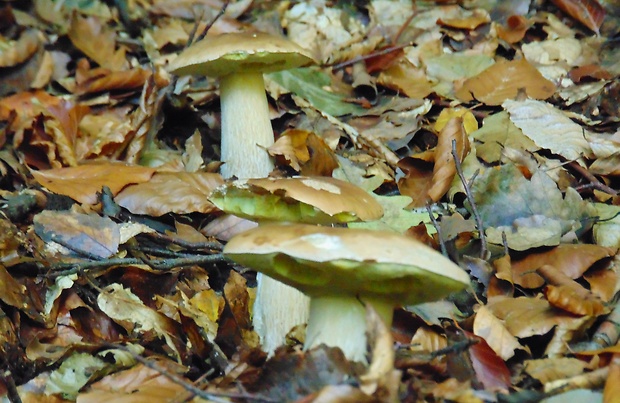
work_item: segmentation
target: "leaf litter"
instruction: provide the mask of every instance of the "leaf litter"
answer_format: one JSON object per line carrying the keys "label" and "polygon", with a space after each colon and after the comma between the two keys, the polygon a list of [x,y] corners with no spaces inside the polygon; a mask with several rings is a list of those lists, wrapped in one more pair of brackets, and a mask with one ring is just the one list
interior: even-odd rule
{"label": "leaf litter", "polygon": [[[0,147],[0,225],[0,395],[4,401],[224,401],[495,401],[615,400],[619,383],[617,297],[618,292],[620,111],[617,104],[619,65],[612,41],[618,29],[617,5],[593,0],[454,2],[350,2],[305,1],[275,4],[249,1],[64,1],[9,2],[1,11]],[[271,357],[263,351],[251,324],[257,274],[226,259],[221,252],[227,239],[256,224],[223,214],[208,199],[221,183],[219,98],[216,81],[202,77],[173,77],[166,67],[191,39],[207,29],[209,36],[248,29],[283,34],[312,53],[319,65],[269,74],[265,81],[276,144],[266,149],[277,165],[271,176],[332,176],[352,183],[373,194],[386,213],[380,220],[348,226],[399,232],[442,251],[470,273],[471,287],[444,300],[397,309],[391,329],[368,305],[368,365],[348,361],[339,349],[323,346],[303,352],[304,326],[292,329]]]}

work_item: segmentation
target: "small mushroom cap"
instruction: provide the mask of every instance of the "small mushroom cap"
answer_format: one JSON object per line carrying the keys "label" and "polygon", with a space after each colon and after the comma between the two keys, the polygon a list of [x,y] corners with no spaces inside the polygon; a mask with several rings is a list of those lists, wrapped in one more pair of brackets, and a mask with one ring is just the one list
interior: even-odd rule
{"label": "small mushroom cap", "polygon": [[264,178],[233,181],[214,190],[209,199],[215,206],[228,213],[254,220],[302,222],[316,224],[327,224],[357,221],[369,221],[381,218],[383,214],[383,208],[368,192],[350,183],[329,177],[293,177],[291,178]]}
{"label": "small mushroom cap", "polygon": [[433,249],[413,239],[394,232],[344,228],[322,227],[300,224],[267,224],[242,233],[232,238],[224,249],[224,254],[236,262],[261,272],[273,278],[296,288],[310,296],[343,295],[378,298],[397,304],[415,304],[439,299],[450,293],[465,288],[469,283],[469,276],[457,265]]}
{"label": "small mushroom cap", "polygon": [[289,69],[310,64],[315,62],[308,52],[293,42],[281,37],[259,32],[242,32],[240,33],[228,33],[212,37],[208,36],[192,45],[179,54],[172,62],[169,67],[169,71],[179,75],[204,75],[214,77],[219,77],[240,72],[260,72],[265,73]]}

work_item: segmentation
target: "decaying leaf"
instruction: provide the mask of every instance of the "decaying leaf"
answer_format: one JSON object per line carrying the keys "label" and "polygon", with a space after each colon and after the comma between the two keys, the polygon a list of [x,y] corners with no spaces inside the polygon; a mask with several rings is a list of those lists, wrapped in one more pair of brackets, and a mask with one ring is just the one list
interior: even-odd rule
{"label": "decaying leaf", "polygon": [[532,99],[547,99],[555,93],[555,85],[550,81],[544,78],[540,72],[524,59],[510,61],[499,61],[476,76],[465,81],[460,89],[456,91],[456,96],[465,101],[475,99],[490,105],[501,105],[504,101],[515,99],[520,91],[524,91]]}
{"label": "decaying leaf", "polygon": [[197,212],[208,213],[217,210],[213,204],[208,201],[209,194],[217,187],[225,183],[221,175],[212,173],[194,173],[186,172],[166,173],[162,172],[156,174],[148,181],[128,186],[115,196],[115,201],[135,214],[146,214],[154,216],[159,216],[169,213],[184,213]]}
{"label": "decaying leaf", "polygon": [[36,180],[43,186],[55,193],[66,195],[82,203],[95,204],[97,200],[97,194],[105,186],[109,187],[113,194],[120,192],[127,184],[147,182],[156,171],[152,168],[129,166],[118,164],[105,164],[103,165],[86,165],[70,168],[63,168],[41,171],[33,171],[32,173]]}
{"label": "decaying leaf", "polygon": [[605,10],[597,0],[552,0],[559,8],[591,30],[598,34],[601,26],[605,17]]}

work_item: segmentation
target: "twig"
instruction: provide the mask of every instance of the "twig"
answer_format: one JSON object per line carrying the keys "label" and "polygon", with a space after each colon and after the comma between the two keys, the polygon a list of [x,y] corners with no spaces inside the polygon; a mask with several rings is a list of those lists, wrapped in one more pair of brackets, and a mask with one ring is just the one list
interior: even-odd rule
{"label": "twig", "polygon": [[590,182],[591,187],[598,190],[611,195],[618,195],[618,191],[608,186],[601,182],[591,173],[585,168],[575,161],[568,161],[567,165],[572,169],[578,173]]}
{"label": "twig", "polygon": [[[20,397],[14,380],[11,371],[7,369],[8,370],[3,370],[0,374],[0,380],[5,384],[7,391],[7,397],[9,402],[14,403],[23,403]],[[3,363],[3,367],[6,365]]]}
{"label": "twig", "polygon": [[195,40],[195,42],[202,40],[207,34],[208,32],[211,28],[217,21],[220,18],[224,15],[228,6],[231,0],[227,0],[221,7],[219,12],[218,13],[209,24],[207,24],[201,33]]}
{"label": "twig", "polygon": [[433,214],[430,203],[429,204],[428,200],[425,206],[428,213],[431,221],[436,230],[439,244],[440,244],[440,248],[444,256],[449,257],[448,253],[439,223],[438,223]]}
{"label": "twig", "polygon": [[334,70],[338,70],[349,66],[357,63],[363,61],[388,54],[406,47],[413,46],[415,42],[409,42],[407,43],[393,46],[376,51],[365,55],[361,55],[349,60],[335,64],[328,64],[321,67],[330,67]]}
{"label": "twig", "polygon": [[108,348],[121,350],[129,354],[137,361],[149,368],[159,373],[173,382],[179,385],[192,394],[206,400],[223,403],[231,403],[227,400],[221,399],[222,397],[270,402],[277,402],[277,400],[256,395],[238,393],[216,392],[211,391],[209,392],[205,391],[193,385],[177,375],[168,371],[151,361],[123,346],[111,344],[107,344]]}
{"label": "twig", "polygon": [[484,227],[482,220],[478,212],[471,190],[471,186],[478,172],[475,173],[470,182],[467,181],[463,172],[460,159],[459,159],[456,147],[456,140],[452,140],[452,155],[454,160],[457,173],[463,185],[466,195],[466,197],[470,204],[476,222],[476,226],[478,230],[481,243],[480,258],[485,260],[487,252],[487,246]]}
{"label": "twig", "polygon": [[178,245],[188,249],[196,250],[201,249],[215,250],[220,251],[223,249],[223,245],[219,242],[215,241],[216,242],[190,242],[183,239],[175,238],[158,232],[146,234],[151,237]]}
{"label": "twig", "polygon": [[156,261],[148,261],[136,258],[115,258],[103,260],[81,262],[77,263],[59,263],[48,266],[44,266],[40,263],[40,270],[46,270],[45,277],[52,278],[69,275],[76,274],[83,271],[88,271],[103,270],[115,266],[121,266],[145,264],[156,270],[167,270],[180,267],[219,262],[228,262],[228,259],[221,254],[213,254],[211,255],[205,255],[179,258],[175,259],[164,259]]}

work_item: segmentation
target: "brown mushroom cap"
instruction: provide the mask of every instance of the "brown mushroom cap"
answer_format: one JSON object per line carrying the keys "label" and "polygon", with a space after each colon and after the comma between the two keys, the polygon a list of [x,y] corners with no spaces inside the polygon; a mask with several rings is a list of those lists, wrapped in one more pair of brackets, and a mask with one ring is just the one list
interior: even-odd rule
{"label": "brown mushroom cap", "polygon": [[208,36],[187,48],[173,60],[169,67],[169,71],[181,75],[204,75],[214,77],[219,77],[240,72],[260,72],[265,73],[289,69],[306,65],[313,63],[313,59],[307,51],[285,38],[264,33],[256,32],[242,32],[240,33],[228,33],[212,37]]}
{"label": "brown mushroom cap", "polygon": [[296,288],[312,297],[331,295],[344,295],[374,298],[391,301],[395,304],[413,304],[440,299],[450,293],[465,288],[469,283],[469,276],[457,265],[433,249],[413,239],[394,232],[344,228],[320,227],[301,224],[271,224],[260,226],[233,237],[223,251],[231,259]]}
{"label": "brown mushroom cap", "polygon": [[288,221],[321,224],[327,224],[357,221],[369,221],[381,218],[383,214],[383,208],[369,193],[350,183],[329,177],[293,177],[291,178],[265,178],[241,180],[234,181],[216,189],[209,197],[210,201],[223,211],[243,217],[255,220]]}

